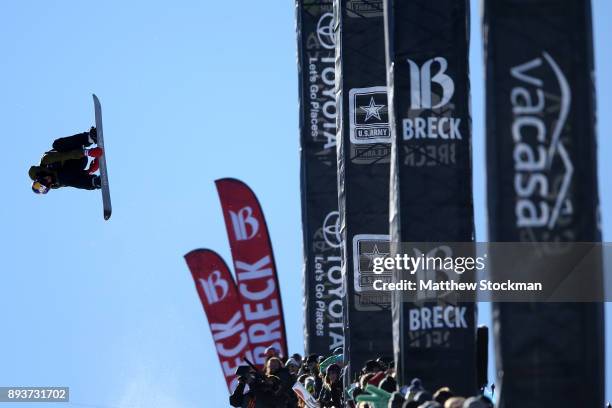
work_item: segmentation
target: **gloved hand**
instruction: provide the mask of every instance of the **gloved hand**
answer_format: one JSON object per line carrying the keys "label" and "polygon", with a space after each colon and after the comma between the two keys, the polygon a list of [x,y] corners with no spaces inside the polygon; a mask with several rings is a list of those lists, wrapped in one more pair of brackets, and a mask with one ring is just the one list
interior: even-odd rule
{"label": "gloved hand", "polygon": [[88,169],[88,174],[94,174],[99,168],[99,160],[98,158],[94,158],[94,159],[91,163]]}

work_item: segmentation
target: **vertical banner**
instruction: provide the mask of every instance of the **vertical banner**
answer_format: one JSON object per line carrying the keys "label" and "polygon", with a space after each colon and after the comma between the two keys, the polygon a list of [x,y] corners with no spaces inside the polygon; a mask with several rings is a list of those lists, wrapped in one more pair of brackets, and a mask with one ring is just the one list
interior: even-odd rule
{"label": "vertical banner", "polygon": [[342,299],[343,295],[341,269],[337,182],[335,72],[335,40],[333,30],[333,0],[297,0],[296,7],[298,50],[301,163],[301,185],[304,258],[303,270],[304,302],[304,342],[306,354],[329,355],[335,348],[344,346],[342,327]]}
{"label": "vertical banner", "polygon": [[[486,64],[488,203],[490,240],[530,242],[550,257],[564,252],[563,242],[600,242],[596,155],[595,110],[591,9],[589,0],[485,0],[484,25]],[[499,303],[494,306],[495,334],[501,386],[500,401],[502,407],[537,407],[546,405],[560,407],[596,407],[604,405],[604,335],[603,306],[599,303]]]}
{"label": "vertical banner", "polygon": [[[427,243],[412,249],[428,256],[456,256],[451,246],[434,243],[472,242],[474,235],[472,192],[470,91],[468,63],[469,39],[469,2],[465,0],[415,0],[409,1],[385,0],[385,30],[392,138],[391,193],[390,221],[392,242]],[[476,390],[476,313],[474,303],[451,304],[438,299],[416,303],[393,294],[394,348],[398,381],[403,384],[418,376],[429,390],[447,386],[462,395],[472,395]],[[435,325],[429,324],[428,316],[446,316]]]}
{"label": "vertical banner", "polygon": [[237,367],[243,364],[243,356],[251,357],[250,345],[241,309],[240,297],[231,273],[222,258],[215,252],[205,249],[196,249],[185,255],[185,259],[192,274],[197,291],[206,314],[224,376],[230,393],[234,390],[237,384],[235,373]]}
{"label": "vertical banner", "polygon": [[243,314],[254,358],[254,364],[261,366],[265,363],[264,351],[268,347],[274,347],[284,356],[288,356],[284,318],[280,290],[272,248],[263,212],[255,195],[247,185],[236,179],[224,178],[215,181],[221,203],[233,259],[239,293],[243,308]]}
{"label": "vertical banner", "polygon": [[345,291],[344,308],[345,361],[349,362],[349,370],[344,380],[350,382],[368,359],[392,355],[390,293],[373,290],[374,275],[373,268],[373,258],[389,254],[389,174],[390,140],[386,86],[382,0],[336,0],[334,4],[335,9],[337,106],[339,115],[337,139],[338,151],[338,188],[343,260],[342,265]]}

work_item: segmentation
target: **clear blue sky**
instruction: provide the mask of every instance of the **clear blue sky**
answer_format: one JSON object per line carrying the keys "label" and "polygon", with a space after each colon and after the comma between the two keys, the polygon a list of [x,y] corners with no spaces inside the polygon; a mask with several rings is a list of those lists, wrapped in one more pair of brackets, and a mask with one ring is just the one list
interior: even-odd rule
{"label": "clear blue sky", "polygon": [[[247,182],[258,195],[267,217],[280,274],[290,349],[302,350],[301,267],[302,263],[299,175],[296,46],[293,2],[113,1],[26,1],[0,2],[0,78],[0,132],[3,144],[2,175],[0,320],[3,325],[0,340],[0,385],[70,385],[72,407],[131,408],[222,406],[227,404],[226,390],[203,312],[182,255],[196,247],[210,247],[231,260],[220,207],[213,180],[231,175]],[[91,92],[97,93],[103,104],[114,214],[110,222],[102,221],[100,194],[74,190],[54,191],[44,198],[32,195],[26,171],[49,146],[53,138],[85,130],[93,123]],[[612,240],[611,128],[612,54],[610,46],[612,6],[607,0],[594,0],[595,34],[600,134],[599,167],[605,240]],[[478,239],[486,241],[483,132],[483,81],[478,1],[474,1],[471,60],[474,125],[475,201]],[[608,395],[612,397],[612,382],[608,380]]]}

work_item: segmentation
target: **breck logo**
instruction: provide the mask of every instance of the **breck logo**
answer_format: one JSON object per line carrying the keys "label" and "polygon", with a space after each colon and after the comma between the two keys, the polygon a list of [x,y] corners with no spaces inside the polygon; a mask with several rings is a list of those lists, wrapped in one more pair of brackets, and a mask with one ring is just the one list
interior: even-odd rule
{"label": "breck logo", "polygon": [[358,88],[354,88],[349,91],[350,138],[352,143],[357,144],[386,143],[390,143],[390,135],[388,119],[388,110],[386,86],[376,86],[378,87]]}
{"label": "breck logo", "polygon": [[323,47],[327,49],[335,49],[335,39],[333,27],[334,20],[333,19],[333,13],[324,13],[320,18],[318,22],[316,31],[318,40]]}
{"label": "breck logo", "polygon": [[257,235],[259,228],[259,222],[253,215],[253,211],[251,207],[248,206],[241,209],[237,212],[229,211],[236,241],[249,240]]}
{"label": "breck logo", "polygon": [[220,271],[215,270],[209,275],[207,279],[199,278],[198,280],[203,290],[208,303],[211,305],[223,300],[227,294],[229,290],[229,285],[227,281],[221,277]]}
{"label": "breck logo", "polygon": [[[448,63],[444,57],[437,57],[426,61],[421,67],[413,60],[407,59],[410,72],[410,107],[411,111],[433,110],[441,108],[449,104],[454,94],[455,88],[452,78],[446,74]],[[460,130],[461,119],[439,114],[425,118],[418,116],[403,119],[403,140],[420,139],[463,139]],[[443,92],[433,92],[432,84]],[[438,67],[434,74],[434,67]]]}
{"label": "breck logo", "polygon": [[[569,190],[573,173],[573,166],[569,155],[562,141],[561,135],[566,123],[571,104],[571,92],[567,81],[562,71],[551,55],[544,51],[541,56],[511,68],[509,73],[512,78],[519,81],[519,85],[512,88],[510,96],[513,118],[511,133],[514,145],[513,156],[515,173],[514,188],[516,195],[515,208],[516,222],[517,228],[546,228],[550,231],[557,226],[560,215],[571,215],[573,211],[569,194]],[[544,90],[545,82],[541,75],[543,66],[549,68],[557,82],[560,96],[553,96],[556,91],[548,86]],[[553,100],[553,106],[546,106],[546,100]],[[558,112],[557,117],[549,118],[551,112]],[[548,130],[547,125],[553,128]]]}
{"label": "breck logo", "polygon": [[[425,62],[421,68],[414,61],[407,59],[410,69],[411,91],[411,109],[433,109],[441,107],[447,104],[451,99],[454,93],[454,81],[445,73],[448,66],[447,59],[440,57],[436,57]],[[441,99],[432,106],[432,96],[437,96],[432,94],[431,86],[432,82],[438,84],[443,90]],[[432,69],[431,67],[434,62],[439,64],[438,72],[433,77],[431,74]]]}
{"label": "breck logo", "polygon": [[466,319],[467,308],[464,306],[460,307],[454,306],[434,306],[432,307],[411,308],[409,312],[409,331],[416,331],[438,329],[467,329],[468,325]]}

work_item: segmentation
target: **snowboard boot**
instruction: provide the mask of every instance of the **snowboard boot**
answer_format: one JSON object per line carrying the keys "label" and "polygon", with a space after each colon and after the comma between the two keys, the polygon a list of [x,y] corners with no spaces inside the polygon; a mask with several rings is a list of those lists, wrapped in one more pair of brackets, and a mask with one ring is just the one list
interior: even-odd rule
{"label": "snowboard boot", "polygon": [[86,149],[84,151],[85,156],[96,158],[98,158],[102,156],[103,154],[103,149],[99,147],[94,147],[96,148]]}
{"label": "snowboard boot", "polygon": [[97,133],[96,128],[92,126],[89,131],[89,142],[92,144],[97,144]]}
{"label": "snowboard boot", "polygon": [[99,167],[99,162],[98,158],[94,158],[89,167],[88,172],[90,175],[98,171]]}

